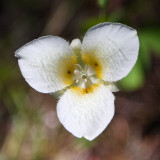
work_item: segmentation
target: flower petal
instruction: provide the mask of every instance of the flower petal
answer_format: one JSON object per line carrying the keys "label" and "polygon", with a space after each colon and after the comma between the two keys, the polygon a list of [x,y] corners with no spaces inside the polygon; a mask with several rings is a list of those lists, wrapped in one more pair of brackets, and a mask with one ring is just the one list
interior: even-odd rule
{"label": "flower petal", "polygon": [[74,136],[79,137],[79,138],[84,137],[89,140],[92,140],[98,136],[107,126],[110,122],[114,114],[114,97],[107,87],[101,84],[102,85],[96,85],[93,87],[95,88],[90,90],[90,92],[86,92],[82,94],[81,95],[79,91],[78,93],[76,88],[70,89],[66,91],[59,101],[57,105],[57,114],[60,121],[68,131],[72,133]]}
{"label": "flower petal", "polygon": [[72,75],[73,75],[72,71],[74,71],[76,60],[75,61],[76,58],[72,50],[67,41],[59,37],[53,36],[45,36],[32,41],[28,43],[16,51],[15,55],[18,59],[19,66],[23,76],[30,86],[40,92],[47,93],[56,92],[54,91],[60,90],[71,84],[74,80]]}
{"label": "flower petal", "polygon": [[95,26],[89,29],[86,34],[83,40],[82,45],[82,57],[86,63],[93,66],[97,72],[98,77],[101,78],[106,81],[116,81],[121,79],[127,75],[130,71],[134,65],[137,59],[139,47],[139,41],[136,30],[132,28],[122,24],[118,23],[103,23]]}

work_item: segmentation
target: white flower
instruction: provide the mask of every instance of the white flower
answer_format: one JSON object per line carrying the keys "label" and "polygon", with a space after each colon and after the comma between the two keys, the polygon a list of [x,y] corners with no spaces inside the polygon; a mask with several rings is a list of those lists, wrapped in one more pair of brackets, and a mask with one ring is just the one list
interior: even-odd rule
{"label": "white flower", "polygon": [[127,75],[134,65],[137,59],[139,47],[139,41],[136,30],[133,29],[125,25],[117,23],[102,23],[90,28],[87,32],[82,42],[78,39],[73,40],[71,44],[59,37],[53,36],[48,36],[39,38],[25,45],[16,51],[15,55],[18,59],[18,63],[22,74],[31,87],[42,93],[53,93],[65,89],[64,93],[61,97],[57,105],[57,110],[58,118],[65,128],[75,136],[80,138],[84,137],[89,140],[92,140],[100,134],[107,126],[111,120],[114,114],[114,97],[112,92],[117,90],[114,83]]}

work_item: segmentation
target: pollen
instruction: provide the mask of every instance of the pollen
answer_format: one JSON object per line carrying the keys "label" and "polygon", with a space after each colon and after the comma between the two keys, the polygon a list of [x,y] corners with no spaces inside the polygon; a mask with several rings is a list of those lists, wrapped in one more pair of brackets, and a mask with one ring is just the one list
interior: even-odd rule
{"label": "pollen", "polygon": [[92,66],[94,69],[96,73],[97,77],[101,79],[102,77],[102,72],[103,70],[102,63],[98,57],[96,56],[95,52],[91,52],[93,53],[82,54],[82,58],[84,62],[88,65]]}
{"label": "pollen", "polygon": [[83,88],[76,86],[71,88],[71,91],[81,96],[87,95],[93,93],[99,86],[99,84],[95,84],[91,85],[91,86],[87,88]]}
{"label": "pollen", "polygon": [[73,57],[66,57],[60,60],[62,61],[58,64],[59,67],[58,72],[62,81],[65,83],[63,84],[70,85],[73,83],[74,79],[74,72],[77,62],[76,57],[72,56]]}

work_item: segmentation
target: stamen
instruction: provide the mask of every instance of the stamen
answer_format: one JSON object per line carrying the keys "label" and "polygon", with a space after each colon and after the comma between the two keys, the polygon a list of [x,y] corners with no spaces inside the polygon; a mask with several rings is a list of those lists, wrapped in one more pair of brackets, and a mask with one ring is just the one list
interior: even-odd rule
{"label": "stamen", "polygon": [[84,80],[86,84],[88,80],[86,79],[84,79]]}
{"label": "stamen", "polygon": [[88,69],[88,65],[85,65],[85,71],[87,74]]}
{"label": "stamen", "polygon": [[95,75],[94,71],[93,74],[88,75],[87,73],[89,68],[88,65],[85,65],[85,67],[83,70],[82,67],[78,64],[76,64],[77,68],[74,70],[75,78],[76,81],[75,81],[77,85],[78,86],[84,89],[86,89],[90,87],[92,84],[93,86],[93,84],[90,78],[91,77]]}
{"label": "stamen", "polygon": [[76,75],[80,75],[80,71],[76,70],[74,70],[74,74]]}
{"label": "stamen", "polygon": [[79,64],[75,64],[81,72],[83,72],[82,68]]}

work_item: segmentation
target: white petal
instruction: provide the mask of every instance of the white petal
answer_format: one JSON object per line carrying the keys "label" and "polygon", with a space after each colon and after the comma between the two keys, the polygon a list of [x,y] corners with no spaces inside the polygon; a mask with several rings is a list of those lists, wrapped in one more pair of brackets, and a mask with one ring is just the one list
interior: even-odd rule
{"label": "white petal", "polygon": [[[137,59],[139,48],[139,41],[136,30],[132,28],[122,24],[116,23],[103,23],[98,25],[97,25],[88,30],[88,31],[85,36],[82,43],[82,54],[85,58],[87,55],[90,62],[91,63],[95,62],[95,58],[93,57],[96,57],[98,63],[100,63],[100,68],[97,70],[100,72],[101,76],[100,78],[104,79],[106,81],[116,81],[121,79],[127,75],[130,71],[134,65]],[[91,59],[94,58],[93,62],[89,59]]]}
{"label": "white petal", "polygon": [[[68,85],[72,82],[67,83],[66,84],[62,77],[64,73],[67,68],[66,65],[69,65],[66,63],[69,63],[70,67],[74,68],[74,64],[69,62],[72,61],[73,56],[75,56],[72,50],[67,41],[59,37],[51,36],[45,36],[47,37],[42,37],[32,41],[28,43],[16,51],[15,55],[18,59],[19,66],[22,73],[25,79],[29,84],[29,85],[35,89],[40,92],[47,93],[56,92],[54,91],[60,90],[64,88]],[[69,77],[71,82],[72,80],[73,79]]]}
{"label": "white petal", "polygon": [[60,121],[68,131],[72,133],[74,136],[79,137],[79,138],[84,137],[89,140],[92,140],[98,136],[107,126],[110,122],[114,114],[114,97],[107,87],[103,85],[98,85],[100,86],[94,86],[95,88],[90,92],[82,94],[75,89],[70,89],[64,93],[64,94],[59,101],[57,105],[57,111],[58,117]]}
{"label": "white petal", "polygon": [[73,50],[78,51],[80,51],[81,47],[81,43],[80,39],[73,39],[70,45],[71,46]]}

